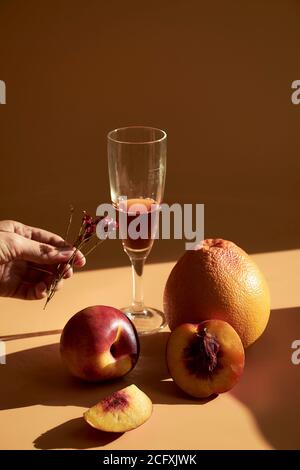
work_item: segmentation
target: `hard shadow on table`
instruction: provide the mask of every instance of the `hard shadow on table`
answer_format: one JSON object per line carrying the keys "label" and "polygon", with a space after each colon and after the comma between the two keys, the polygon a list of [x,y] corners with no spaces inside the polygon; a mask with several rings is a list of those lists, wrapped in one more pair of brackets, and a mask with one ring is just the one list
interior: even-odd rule
{"label": "hard shadow on table", "polygon": [[[130,384],[134,383],[150,396],[153,403],[168,404],[189,404],[194,403],[203,404],[207,402],[190,399],[178,390],[172,381],[167,380],[169,376],[165,362],[165,351],[166,343],[169,333],[162,332],[158,334],[141,337],[141,354],[137,365],[133,371],[124,378],[105,384],[88,384],[72,378],[63,367],[61,362],[58,343],[42,346],[13,353],[8,355],[6,365],[0,368],[0,384],[1,390],[0,409],[9,409],[40,404],[48,406],[65,406],[69,405],[87,408],[95,404],[107,395]],[[83,449],[103,446],[119,438],[120,434],[109,434],[89,428],[82,418],[82,410],[80,410],[77,418],[70,420],[51,429],[35,439],[34,444],[36,448],[44,449],[61,448]]]}
{"label": "hard shadow on table", "polygon": [[106,433],[92,428],[80,417],[70,420],[46,432],[35,439],[34,444],[35,448],[47,450],[48,449],[86,449],[104,446],[112,442],[120,437],[123,433]]}
{"label": "hard shadow on table", "polygon": [[141,354],[137,366],[125,377],[108,383],[100,384],[85,383],[71,377],[62,365],[58,343],[38,347],[20,351],[7,355],[6,365],[0,367],[0,384],[1,390],[0,409],[9,409],[40,404],[54,406],[63,406],[67,405],[80,406],[88,408],[96,403],[104,397],[114,391],[134,383],[150,396],[153,403],[166,404],[177,404],[200,403],[197,401],[189,398],[178,390],[174,383],[170,380],[165,361],[165,351],[166,343],[169,333],[163,332],[158,334],[141,337]]}
{"label": "hard shadow on table", "polygon": [[7,342],[7,341],[11,341],[36,337],[46,336],[59,334],[63,331],[61,329],[57,329],[55,330],[51,330],[34,332],[26,333],[15,334],[3,336],[0,337],[0,340]]}
{"label": "hard shadow on table", "polygon": [[246,405],[253,414],[262,433],[275,449],[300,449],[300,435],[299,431],[300,415],[300,365],[293,365],[291,361],[292,351],[291,346],[293,341],[300,338],[300,307],[272,310],[269,324],[263,336],[247,351],[245,372],[240,382],[233,390],[233,395]]}

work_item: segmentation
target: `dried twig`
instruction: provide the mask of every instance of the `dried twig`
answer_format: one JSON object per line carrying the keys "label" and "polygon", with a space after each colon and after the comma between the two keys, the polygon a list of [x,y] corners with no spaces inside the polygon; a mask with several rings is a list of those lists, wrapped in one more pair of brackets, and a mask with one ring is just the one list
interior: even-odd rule
{"label": "dried twig", "polygon": [[[49,272],[48,273],[54,276],[48,289],[46,301],[43,309],[45,309],[50,300],[52,299],[56,291],[58,283],[63,279],[70,268],[73,268],[78,252],[80,252],[86,257],[107,238],[110,232],[116,230],[116,222],[109,218],[93,218],[84,211],[82,220],[79,232],[74,243],[73,242],[74,251],[66,264],[60,264],[58,265],[55,273]],[[72,222],[74,211],[74,207],[70,205],[70,215],[65,236],[65,240],[67,240]],[[98,238],[96,232],[96,226],[101,222],[106,237],[103,239]],[[91,243],[97,238],[96,243],[95,241],[91,247]],[[35,268],[44,272],[45,270],[39,268]],[[88,248],[87,251],[83,249]]]}

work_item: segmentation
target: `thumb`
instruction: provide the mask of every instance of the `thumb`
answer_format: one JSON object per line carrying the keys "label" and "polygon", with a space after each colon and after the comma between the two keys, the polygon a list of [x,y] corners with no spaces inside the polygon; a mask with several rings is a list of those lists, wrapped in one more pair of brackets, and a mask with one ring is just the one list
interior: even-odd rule
{"label": "thumb", "polygon": [[56,264],[63,263],[67,262],[72,255],[74,251],[70,246],[57,247],[47,244],[38,242],[33,240],[27,239],[19,235],[16,241],[17,248],[15,251],[15,258],[17,258],[36,263],[41,264]]}

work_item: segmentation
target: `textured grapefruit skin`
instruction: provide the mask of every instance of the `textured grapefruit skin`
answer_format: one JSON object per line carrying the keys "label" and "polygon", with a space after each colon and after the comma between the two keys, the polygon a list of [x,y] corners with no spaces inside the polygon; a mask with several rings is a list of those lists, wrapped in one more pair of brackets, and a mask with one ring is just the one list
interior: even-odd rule
{"label": "textured grapefruit skin", "polygon": [[198,323],[205,320],[216,319],[227,321],[237,331],[245,348],[257,340],[266,327],[270,313],[270,297],[268,287],[264,277],[255,263],[244,251],[232,242],[220,239],[206,239],[194,250],[186,251],[173,268],[167,281],[164,293],[164,310],[171,331],[181,323]]}

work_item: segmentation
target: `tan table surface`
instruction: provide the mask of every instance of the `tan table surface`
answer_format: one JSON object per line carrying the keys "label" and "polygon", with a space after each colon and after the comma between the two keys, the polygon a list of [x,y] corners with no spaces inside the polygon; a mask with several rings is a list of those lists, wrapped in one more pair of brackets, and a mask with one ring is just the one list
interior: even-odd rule
{"label": "tan table surface", "polygon": [[[247,353],[246,369],[241,381],[231,393],[224,394],[205,404],[187,398],[180,393],[168,377],[164,359],[164,349],[168,331],[141,338],[141,356],[137,366],[127,377],[108,385],[95,385],[80,383],[70,377],[62,367],[58,350],[59,333],[52,330],[60,330],[72,314],[88,305],[103,304],[121,306],[128,303],[131,293],[130,267],[77,273],[56,296],[45,312],[41,302],[27,302],[0,298],[1,337],[6,337],[7,363],[0,366],[0,424],[0,449],[92,449],[96,448],[113,449],[239,449],[300,448],[300,435],[298,429],[300,418],[300,400],[299,396],[300,368],[291,363],[291,342],[300,337],[300,250],[261,254],[253,256],[266,276],[270,286],[272,299],[271,321],[265,334]],[[82,418],[82,413],[106,394],[134,382],[150,396],[154,404],[153,414],[149,421],[136,430],[121,435],[102,433],[88,427]],[[153,306],[162,307],[162,296],[164,285],[173,263],[146,265],[144,282],[147,302]]]}

